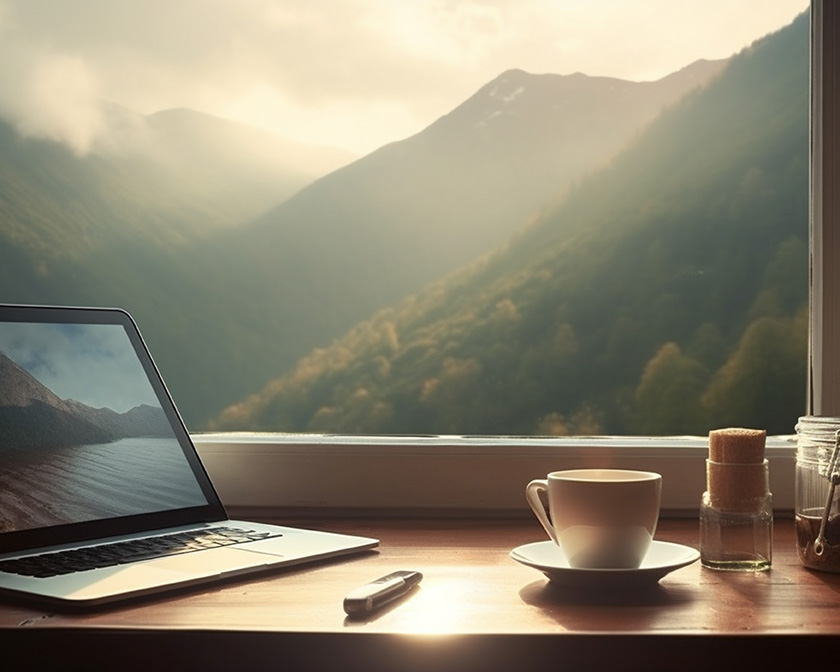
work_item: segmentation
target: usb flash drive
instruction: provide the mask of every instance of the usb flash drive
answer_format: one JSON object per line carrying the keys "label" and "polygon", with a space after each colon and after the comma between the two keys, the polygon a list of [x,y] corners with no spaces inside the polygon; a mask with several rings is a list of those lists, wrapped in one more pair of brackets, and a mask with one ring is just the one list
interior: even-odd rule
{"label": "usb flash drive", "polygon": [[380,578],[354,590],[346,596],[343,603],[345,612],[349,615],[354,616],[368,614],[404,595],[420,582],[422,574],[416,571],[397,571]]}

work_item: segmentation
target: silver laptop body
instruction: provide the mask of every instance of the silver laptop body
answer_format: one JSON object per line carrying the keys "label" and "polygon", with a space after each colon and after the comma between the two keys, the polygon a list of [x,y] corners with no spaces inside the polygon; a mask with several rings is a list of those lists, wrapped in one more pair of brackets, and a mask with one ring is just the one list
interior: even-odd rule
{"label": "silver laptop body", "polygon": [[354,553],[377,547],[377,539],[229,519],[133,319],[121,309],[0,305],[0,594],[35,599],[56,605],[89,607],[266,570]]}

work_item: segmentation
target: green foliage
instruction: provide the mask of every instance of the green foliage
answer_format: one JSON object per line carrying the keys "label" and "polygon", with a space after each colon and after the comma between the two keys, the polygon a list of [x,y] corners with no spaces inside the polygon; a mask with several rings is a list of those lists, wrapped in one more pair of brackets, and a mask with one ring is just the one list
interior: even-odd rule
{"label": "green foliage", "polygon": [[666,343],[644,367],[639,384],[635,392],[635,413],[631,427],[636,433],[648,435],[691,434],[703,434],[708,427],[700,401],[710,376],[708,368],[701,362],[685,356],[676,343]]}
{"label": "green foliage", "polygon": [[759,318],[749,325],[726,364],[718,370],[702,399],[703,405],[719,426],[743,425],[742,419],[749,419],[751,426],[767,428],[768,432],[791,434],[791,413],[801,409],[806,387],[806,369],[803,365],[803,355],[807,346],[807,313],[803,310],[800,315],[789,318]]}

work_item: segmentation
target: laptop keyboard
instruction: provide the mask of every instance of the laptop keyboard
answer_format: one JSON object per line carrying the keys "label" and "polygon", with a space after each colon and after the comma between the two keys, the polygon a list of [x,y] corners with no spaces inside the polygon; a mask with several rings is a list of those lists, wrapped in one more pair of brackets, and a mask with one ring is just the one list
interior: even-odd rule
{"label": "laptop keyboard", "polygon": [[0,561],[0,571],[40,578],[45,578],[65,574],[207,549],[244,543],[283,535],[222,526],[99,545],[64,551],[46,553],[22,558]]}

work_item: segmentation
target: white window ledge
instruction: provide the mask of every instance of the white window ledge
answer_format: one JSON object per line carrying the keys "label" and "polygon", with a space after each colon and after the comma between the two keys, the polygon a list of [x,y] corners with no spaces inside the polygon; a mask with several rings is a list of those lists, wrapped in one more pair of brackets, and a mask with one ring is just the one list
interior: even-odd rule
{"label": "white window ledge", "polygon": [[[245,434],[196,434],[192,436],[223,502],[230,509],[268,515],[292,512],[306,514],[402,516],[430,515],[516,516],[529,514],[523,490],[530,479],[543,477],[550,471],[586,467],[611,467],[656,471],[663,475],[663,516],[696,515],[705,483],[705,461],[709,454],[707,437],[603,437],[543,438],[439,436],[393,437],[349,437],[345,436]],[[775,514],[792,515],[794,499],[795,437],[768,437],[767,448]]]}

